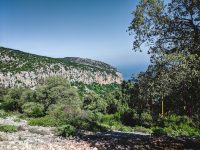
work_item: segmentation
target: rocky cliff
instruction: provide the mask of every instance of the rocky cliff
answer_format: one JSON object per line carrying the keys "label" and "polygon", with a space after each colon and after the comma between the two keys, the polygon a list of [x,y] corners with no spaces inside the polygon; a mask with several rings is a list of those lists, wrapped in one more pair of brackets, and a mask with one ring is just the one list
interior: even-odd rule
{"label": "rocky cliff", "polygon": [[96,82],[102,84],[121,83],[122,79],[121,73],[111,66],[105,63],[88,59],[76,58],[72,57],[64,58],[51,58],[23,52],[18,50],[9,49],[9,48],[0,47],[0,87],[9,87],[18,86],[33,87],[48,77],[53,76],[62,76],[71,81],[72,82],[77,81],[82,82],[88,84]]}

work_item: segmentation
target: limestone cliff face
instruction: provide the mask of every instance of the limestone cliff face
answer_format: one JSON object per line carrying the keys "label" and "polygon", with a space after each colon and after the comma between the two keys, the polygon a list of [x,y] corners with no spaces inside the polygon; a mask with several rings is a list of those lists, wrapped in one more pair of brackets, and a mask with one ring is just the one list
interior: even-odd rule
{"label": "limestone cliff face", "polygon": [[[61,59],[58,59],[40,56],[22,52],[10,49],[0,47],[0,87],[9,87],[18,86],[33,87],[47,78],[51,76],[62,76],[72,82],[77,81],[82,82],[88,84],[96,82],[96,83],[105,84],[118,83],[119,85],[122,81],[122,75],[115,69],[109,69],[106,63],[107,68],[102,66],[106,64],[104,62],[100,68],[99,66],[100,61],[96,67],[93,60],[93,65],[88,65],[72,61],[65,61]],[[111,65],[109,68],[113,68]]]}

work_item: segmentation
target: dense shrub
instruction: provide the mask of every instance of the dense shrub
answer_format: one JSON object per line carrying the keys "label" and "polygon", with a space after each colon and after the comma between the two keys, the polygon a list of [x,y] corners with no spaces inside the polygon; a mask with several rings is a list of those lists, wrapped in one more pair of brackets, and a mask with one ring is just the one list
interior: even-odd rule
{"label": "dense shrub", "polygon": [[10,125],[6,125],[0,124],[0,131],[3,132],[16,132],[17,130],[16,126]]}
{"label": "dense shrub", "polygon": [[0,102],[4,101],[3,100],[3,96],[7,94],[8,90],[8,89],[0,87]]}
{"label": "dense shrub", "polygon": [[23,91],[22,95],[21,95],[19,103],[21,106],[26,103],[29,102],[36,102],[36,94],[34,90],[30,89],[25,89],[27,90]]}
{"label": "dense shrub", "polygon": [[191,119],[186,116],[178,116],[174,114],[172,115],[171,115],[163,117],[160,118],[157,125],[160,125],[160,127],[153,128],[153,130],[155,134],[159,133],[159,131],[169,135],[176,136],[200,136],[200,130],[196,128],[195,127],[195,126]]}
{"label": "dense shrub", "polygon": [[36,87],[35,91],[36,95],[36,100],[44,105],[44,108],[46,112],[50,106],[59,103],[61,103],[69,105],[74,105],[78,107],[80,107],[82,106],[82,102],[79,97],[77,90],[75,88],[71,87],[67,80],[61,77],[50,77],[50,78],[46,80],[44,85]]}
{"label": "dense shrub", "polygon": [[10,89],[9,89],[7,94],[3,97],[3,104],[5,109],[13,111],[21,111],[21,106],[19,102],[22,94],[24,90],[23,88],[12,88]]}
{"label": "dense shrub", "polygon": [[121,114],[120,119],[123,124],[129,126],[135,126],[140,124],[140,122],[139,118],[137,114],[134,110],[128,109],[128,110],[121,112]]}
{"label": "dense shrub", "polygon": [[153,126],[153,119],[150,113],[151,112],[143,112],[141,115],[140,121],[140,125],[141,125],[148,128],[152,126]]}
{"label": "dense shrub", "polygon": [[82,116],[82,112],[80,108],[76,106],[72,106],[64,104],[60,104],[62,103],[59,104],[51,105],[48,110],[48,112],[47,112],[49,116],[50,116],[59,122],[61,122],[65,124],[76,124],[77,120],[81,119],[81,118],[85,116]]}
{"label": "dense shrub", "polygon": [[185,116],[178,116],[174,114],[172,115],[170,115],[163,118],[164,124],[165,127],[172,126],[170,125],[175,125],[186,124],[190,126],[194,126],[194,125],[192,121],[189,117]]}
{"label": "dense shrub", "polygon": [[148,128],[146,128],[142,126],[137,126],[132,129],[136,132],[148,133],[152,133],[152,130]]}
{"label": "dense shrub", "polygon": [[65,137],[72,136],[74,136],[76,132],[76,128],[74,126],[67,124],[68,125],[63,125],[57,128],[58,135]]}
{"label": "dense shrub", "polygon": [[106,103],[107,101],[106,113],[110,114],[114,114],[118,112],[119,110],[120,112],[120,108],[122,105],[121,101],[115,98],[116,94],[115,96],[116,92],[111,92],[113,93],[110,93],[106,95],[105,94]]}
{"label": "dense shrub", "polygon": [[44,115],[44,106],[42,104],[34,102],[29,102],[25,103],[22,107],[22,110],[24,114],[25,114],[29,117],[40,117]]}
{"label": "dense shrub", "polygon": [[54,118],[52,118],[49,116],[45,116],[43,117],[37,118],[33,118],[29,119],[28,124],[32,126],[42,126],[46,127],[51,126],[51,127],[58,126],[59,125],[59,121],[58,123]]}
{"label": "dense shrub", "polygon": [[164,129],[159,127],[156,127],[152,129],[154,135],[159,136],[163,135],[167,135],[167,133]]}
{"label": "dense shrub", "polygon": [[0,110],[0,118],[5,118],[9,116],[9,114],[3,110]]}
{"label": "dense shrub", "polygon": [[106,112],[106,109],[108,105],[105,100],[95,93],[93,92],[92,92],[88,93],[88,94],[84,96],[83,101],[83,107],[85,110],[89,110],[95,113],[97,112],[104,113]]}

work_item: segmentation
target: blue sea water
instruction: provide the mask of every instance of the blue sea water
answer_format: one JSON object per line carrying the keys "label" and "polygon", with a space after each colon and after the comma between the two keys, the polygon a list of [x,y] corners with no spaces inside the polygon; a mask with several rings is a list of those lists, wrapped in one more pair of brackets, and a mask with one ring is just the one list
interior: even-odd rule
{"label": "blue sea water", "polygon": [[124,66],[117,66],[117,69],[122,73],[124,80],[128,80],[131,79],[132,75],[137,75],[138,73],[146,71],[146,70],[148,66],[148,64],[141,64],[137,65],[132,65],[128,66],[130,65]]}

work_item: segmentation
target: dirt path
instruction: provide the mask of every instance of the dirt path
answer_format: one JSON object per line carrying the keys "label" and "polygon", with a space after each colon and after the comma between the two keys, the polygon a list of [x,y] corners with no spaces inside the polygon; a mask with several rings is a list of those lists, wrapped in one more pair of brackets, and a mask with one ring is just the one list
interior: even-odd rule
{"label": "dirt path", "polygon": [[141,135],[133,133],[113,132],[109,132],[105,133],[102,133],[90,135],[84,135],[81,140],[84,140],[90,143],[91,143],[91,145],[96,147],[101,150],[110,150],[114,149],[121,150],[178,150],[200,150],[200,138],[179,137],[159,136],[145,135]]}
{"label": "dirt path", "polygon": [[67,138],[62,138],[55,135],[55,128],[49,127],[45,127],[31,126],[27,125],[26,120],[20,120],[19,122],[15,122],[15,117],[9,117],[5,119],[0,118],[0,124],[5,124],[14,125],[18,127],[18,131],[14,133],[8,133],[0,132],[0,150],[98,150],[115,150],[113,149],[120,150],[166,150],[171,149],[169,150],[181,149],[200,150],[200,139],[197,138],[181,137],[176,138],[167,136],[159,136],[161,137],[140,133],[134,133],[114,132],[96,133],[87,132],[78,137],[73,139]]}
{"label": "dirt path", "polygon": [[18,122],[12,121],[15,120],[15,117],[9,117],[5,119],[1,118],[0,119],[0,124],[14,125],[17,126],[18,130],[17,132],[11,133],[0,132],[0,150],[97,150],[97,148],[89,146],[91,144],[86,141],[68,138],[68,139],[56,136],[55,133],[55,128],[47,127],[29,126],[25,120],[21,120]]}

